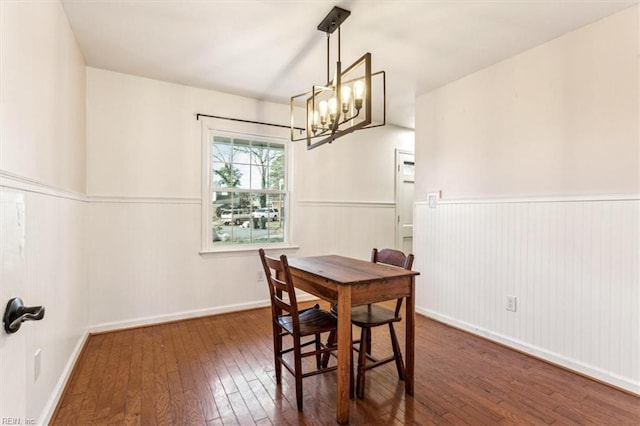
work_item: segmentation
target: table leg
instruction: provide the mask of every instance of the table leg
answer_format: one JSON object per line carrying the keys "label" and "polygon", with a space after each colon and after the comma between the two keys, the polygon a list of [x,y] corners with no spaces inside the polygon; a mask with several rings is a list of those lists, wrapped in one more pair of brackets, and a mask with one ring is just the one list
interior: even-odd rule
{"label": "table leg", "polygon": [[349,414],[351,363],[352,344],[351,331],[351,290],[350,286],[338,286],[338,298],[337,302],[338,314],[338,328],[337,332],[338,352],[337,386],[336,407],[336,419],[339,424],[347,424],[349,421]]}
{"label": "table leg", "polygon": [[405,309],[406,326],[405,357],[405,389],[407,394],[412,395],[414,394],[414,386],[415,348],[415,281],[414,277],[411,277],[411,285],[410,296],[406,298]]}

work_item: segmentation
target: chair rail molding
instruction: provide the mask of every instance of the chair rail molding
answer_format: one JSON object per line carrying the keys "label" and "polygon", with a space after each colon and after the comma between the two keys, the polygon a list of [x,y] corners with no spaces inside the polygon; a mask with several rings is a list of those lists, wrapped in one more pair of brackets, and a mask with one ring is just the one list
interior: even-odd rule
{"label": "chair rail molding", "polygon": [[84,202],[87,202],[87,198],[85,194],[83,194],[46,183],[39,180],[23,176],[2,170],[0,170],[0,187],[18,190],[67,199]]}
{"label": "chair rail molding", "polygon": [[347,201],[325,200],[298,200],[297,204],[301,206],[328,207],[352,207],[395,208],[395,202],[391,201]]}
{"label": "chair rail molding", "polygon": [[126,203],[135,204],[194,204],[201,205],[201,197],[168,197],[146,196],[126,196],[104,195],[90,195],[87,197],[89,202],[94,203],[121,203],[128,204]]}
{"label": "chair rail molding", "polygon": [[[607,194],[585,195],[564,195],[525,197],[484,198],[446,198],[437,200],[437,204],[478,204],[523,203],[539,203],[562,202],[578,202],[601,201],[617,201],[640,200],[640,193],[631,193],[627,194]],[[415,205],[428,205],[428,201],[415,202]]]}

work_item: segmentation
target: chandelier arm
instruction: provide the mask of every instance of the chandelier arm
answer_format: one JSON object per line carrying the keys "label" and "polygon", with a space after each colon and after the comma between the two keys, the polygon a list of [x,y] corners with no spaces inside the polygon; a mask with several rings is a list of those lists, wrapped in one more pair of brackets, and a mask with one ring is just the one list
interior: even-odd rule
{"label": "chandelier arm", "polygon": [[312,137],[318,137],[323,135],[329,131],[333,133],[340,132],[339,127],[340,126],[351,120],[356,119],[359,115],[361,110],[357,110],[356,114],[347,118],[346,118],[342,121],[338,123],[335,129],[332,127],[322,127],[318,126],[317,128],[323,131],[315,135]]}
{"label": "chandelier arm", "polygon": [[314,138],[322,136],[327,133],[330,129],[328,128],[321,128],[322,132],[317,134],[314,134],[312,137]]}
{"label": "chandelier arm", "polygon": [[331,126],[331,133],[332,135],[336,133],[340,124],[339,122],[341,114],[341,112],[342,111],[338,110],[336,116],[336,117]]}
{"label": "chandelier arm", "polygon": [[347,118],[338,124],[338,126],[339,126],[345,123],[358,117],[360,113],[360,109],[358,109],[355,115],[352,116]]}

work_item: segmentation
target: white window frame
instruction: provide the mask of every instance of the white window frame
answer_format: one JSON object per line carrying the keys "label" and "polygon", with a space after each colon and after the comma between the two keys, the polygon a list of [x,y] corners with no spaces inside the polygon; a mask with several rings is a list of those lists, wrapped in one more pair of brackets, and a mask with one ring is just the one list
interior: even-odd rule
{"label": "white window frame", "polygon": [[[290,185],[291,179],[290,158],[292,150],[288,139],[270,135],[260,135],[251,133],[225,130],[210,126],[203,122],[202,129],[202,181],[201,186],[202,190],[201,199],[201,249],[200,254],[254,251],[259,248],[272,249],[283,249],[298,247],[290,243],[291,215],[291,190]],[[212,214],[211,209],[212,203],[211,196],[213,189],[211,154],[211,142],[215,136],[248,139],[260,141],[282,143],[285,155],[284,204],[280,213],[285,218],[284,233],[284,241],[275,243],[251,244],[239,244],[215,246],[212,241],[211,218]],[[268,193],[272,190],[248,190],[248,192],[263,192]],[[273,193],[282,193],[282,191],[273,191]]]}

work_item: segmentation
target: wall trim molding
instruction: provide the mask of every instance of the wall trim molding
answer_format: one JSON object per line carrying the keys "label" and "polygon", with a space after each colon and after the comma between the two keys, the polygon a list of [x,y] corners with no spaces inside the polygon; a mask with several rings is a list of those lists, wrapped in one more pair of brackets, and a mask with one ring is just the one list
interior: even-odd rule
{"label": "wall trim molding", "polygon": [[0,170],[0,187],[12,189],[76,201],[92,203],[125,203],[136,204],[140,203],[145,204],[194,204],[201,205],[201,197],[169,197],[147,196],[125,196],[103,195],[91,195],[83,194],[48,184],[42,181],[35,179]]}
{"label": "wall trim molding", "polygon": [[67,362],[62,372],[42,411],[37,424],[42,425],[47,425],[51,420],[62,397],[75,366],[84,348],[90,333],[86,330],[78,341]]}
{"label": "wall trim molding", "polygon": [[[436,204],[490,204],[513,203],[541,203],[574,202],[588,202],[611,201],[627,201],[640,200],[640,193],[631,193],[629,194],[604,194],[582,195],[549,196],[533,197],[515,197],[493,198],[480,198],[438,199]],[[415,205],[428,206],[428,201],[414,202]]]}
{"label": "wall trim molding", "polygon": [[51,185],[39,180],[0,170],[0,187],[12,189],[60,198],[83,202],[87,202],[87,198],[86,195],[77,192]]}
{"label": "wall trim molding", "polygon": [[324,200],[299,200],[296,204],[300,206],[307,207],[344,207],[389,208],[395,208],[395,202],[383,201],[346,201]]}
{"label": "wall trim molding", "polygon": [[[89,331],[90,334],[96,334],[121,330],[132,328],[141,327],[195,318],[228,313],[237,312],[270,306],[270,301],[267,299],[252,302],[228,305],[211,308],[199,309],[139,318],[122,321],[104,323],[90,326]],[[317,297],[305,294],[297,295],[297,300],[300,302],[308,301],[317,299]]]}
{"label": "wall trim molding", "polygon": [[159,197],[137,196],[123,196],[101,195],[89,195],[87,198],[90,203],[106,203],[115,204],[119,203],[140,204],[194,204],[201,205],[201,197]]}
{"label": "wall trim molding", "polygon": [[[41,181],[0,170],[0,187],[8,188],[78,201],[92,203],[117,204],[188,204],[199,205],[203,202],[201,197],[192,197],[138,196],[100,195],[83,194],[54,186]],[[395,208],[395,202],[391,201],[347,201],[325,200],[300,200],[296,204],[303,207],[344,207],[367,208]]]}
{"label": "wall trim molding", "polygon": [[416,306],[416,312],[429,318],[505,346],[584,376],[617,388],[635,395],[640,396],[640,382],[634,382],[626,378],[615,375],[603,370],[546,350],[492,331],[476,325],[447,316],[434,311]]}

